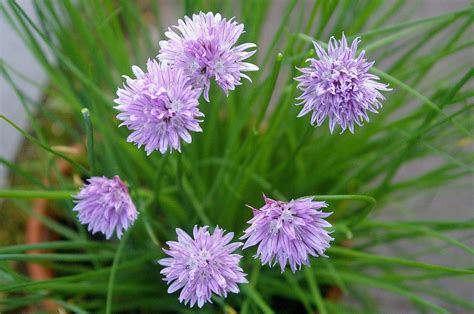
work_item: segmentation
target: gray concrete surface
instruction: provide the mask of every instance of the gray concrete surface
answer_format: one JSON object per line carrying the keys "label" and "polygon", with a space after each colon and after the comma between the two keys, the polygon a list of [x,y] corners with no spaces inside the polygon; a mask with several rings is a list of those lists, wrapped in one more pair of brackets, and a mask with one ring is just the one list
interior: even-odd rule
{"label": "gray concrete surface", "polygon": [[[46,81],[46,76],[42,69],[21,39],[10,26],[5,18],[0,13],[0,59],[7,64],[33,81],[43,85]],[[15,92],[3,77],[0,77],[0,113],[4,115],[23,128],[28,128],[28,120],[24,110]],[[0,156],[5,159],[13,161],[22,143],[22,138],[20,134],[6,123],[0,120]],[[17,80],[20,88],[25,91],[26,95],[31,99],[39,101],[42,94],[41,90],[21,80]],[[33,14],[33,6],[32,1],[27,0],[17,1],[22,5],[26,12],[36,20],[36,18]],[[0,163],[0,188],[5,187],[7,183],[7,169]]]}

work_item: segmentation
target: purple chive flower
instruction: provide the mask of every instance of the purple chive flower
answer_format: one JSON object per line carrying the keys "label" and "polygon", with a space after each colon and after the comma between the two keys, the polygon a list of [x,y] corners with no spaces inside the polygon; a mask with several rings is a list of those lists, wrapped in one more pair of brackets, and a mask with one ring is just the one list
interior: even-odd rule
{"label": "purple chive flower", "polygon": [[244,31],[244,25],[236,23],[233,19],[227,20],[222,18],[220,14],[206,13],[201,12],[197,15],[193,15],[192,19],[186,16],[183,20],[178,20],[178,25],[174,26],[175,30],[170,29],[165,34],[168,40],[159,41],[160,49],[158,57],[161,61],[183,69],[190,78],[194,87],[204,90],[204,99],[209,103],[209,91],[211,83],[211,79],[215,79],[219,87],[221,87],[228,96],[228,90],[234,90],[236,85],[241,85],[241,76],[251,81],[249,77],[241,72],[258,70],[258,66],[243,61],[253,55],[256,51],[246,51],[247,49],[257,47],[252,43],[246,43],[235,46],[240,36]]}
{"label": "purple chive flower", "polygon": [[189,302],[192,308],[196,302],[200,308],[207,302],[211,302],[211,293],[226,297],[228,292],[239,293],[238,283],[248,283],[245,277],[246,275],[239,266],[239,261],[243,256],[231,253],[241,246],[242,242],[230,243],[234,235],[231,231],[225,235],[223,229],[216,227],[212,235],[208,232],[207,227],[199,227],[195,226],[193,230],[193,238],[177,227],[178,242],[172,241],[166,242],[170,249],[164,249],[165,253],[172,257],[160,259],[158,263],[166,267],[160,272],[165,276],[164,280],[169,284],[168,293],[172,293],[182,288],[179,298],[180,303],[184,301],[185,305]]}
{"label": "purple chive flower", "polygon": [[100,232],[104,234],[108,240],[115,231],[119,240],[123,233],[123,231],[128,229],[134,222],[137,219],[138,213],[129,195],[127,186],[118,176],[114,176],[111,180],[105,177],[91,177],[78,194],[74,196],[76,204],[72,211],[78,211],[78,219],[83,224],[88,224],[88,230],[93,233]]}
{"label": "purple chive flower", "polygon": [[192,140],[189,131],[202,132],[199,117],[205,116],[198,110],[198,100],[200,91],[192,88],[181,69],[173,69],[154,60],[147,60],[147,72],[143,72],[137,65],[132,67],[136,80],[125,76],[126,82],[123,89],[119,88],[117,92],[118,98],[114,100],[118,104],[115,108],[121,112],[116,116],[119,120],[123,121],[120,126],[125,125],[133,132],[127,138],[127,142],[133,142],[139,147],[145,144],[145,151],[149,154],[158,149],[163,155],[168,149],[180,151],[181,147],[180,138],[189,144]]}
{"label": "purple chive flower", "polygon": [[367,72],[375,62],[367,62],[364,58],[365,53],[364,49],[356,58],[357,46],[360,41],[357,37],[349,48],[344,33],[339,44],[333,36],[330,40],[327,53],[318,43],[314,42],[315,49],[319,60],[311,58],[307,60],[311,63],[309,67],[298,69],[304,74],[296,78],[299,83],[298,87],[303,93],[297,99],[302,101],[297,105],[304,105],[298,117],[301,117],[312,111],[311,124],[319,126],[329,117],[329,126],[331,134],[338,123],[342,129],[341,134],[348,128],[354,134],[354,123],[362,127],[364,120],[369,122],[368,111],[375,112],[382,106],[379,100],[385,99],[379,91],[389,91],[388,85],[377,82],[378,77]]}
{"label": "purple chive flower", "polygon": [[332,226],[325,220],[331,213],[322,212],[320,209],[328,206],[325,202],[313,201],[313,197],[307,197],[301,198],[287,202],[273,200],[264,196],[265,204],[262,208],[258,209],[252,208],[254,216],[248,223],[252,225],[244,231],[245,234],[239,239],[247,239],[244,245],[243,249],[253,246],[258,244],[257,254],[253,257],[257,258],[260,257],[262,265],[267,264],[272,267],[279,262],[281,269],[283,273],[288,262],[293,272],[301,268],[302,264],[309,265],[309,255],[316,256],[327,256],[323,254],[330,245],[329,242],[333,240],[325,229]]}

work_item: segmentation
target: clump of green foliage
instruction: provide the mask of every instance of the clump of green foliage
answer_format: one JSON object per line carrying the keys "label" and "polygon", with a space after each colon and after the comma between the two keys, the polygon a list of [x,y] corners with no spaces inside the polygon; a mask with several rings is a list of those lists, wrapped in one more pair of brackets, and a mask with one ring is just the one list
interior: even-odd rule
{"label": "clump of green foliage", "polygon": [[[211,103],[202,103],[200,108],[206,115],[202,133],[193,135],[193,144],[184,146],[181,154],[162,155],[157,152],[149,156],[126,141],[127,130],[119,128],[113,101],[117,87],[122,85],[122,74],[131,75],[131,64],[142,65],[158,54],[158,40],[163,33],[162,14],[158,1],[99,0],[34,1],[37,23],[14,1],[0,3],[0,10],[28,46],[49,77],[46,95],[56,103],[55,108],[39,104],[37,113],[41,119],[61,127],[66,133],[66,143],[47,136],[47,124],[39,125],[31,110],[32,104],[17,84],[20,79],[35,85],[3,61],[0,65],[1,73],[17,92],[30,118],[31,132],[19,128],[4,115],[0,117],[45,152],[45,167],[33,170],[31,163],[13,164],[1,158],[2,163],[25,180],[27,184],[0,191],[0,196],[13,199],[22,210],[31,214],[29,198],[42,197],[54,200],[62,216],[61,223],[45,216],[38,218],[61,237],[60,241],[36,244],[4,245],[0,252],[0,311],[18,310],[51,299],[69,311],[79,313],[143,311],[152,313],[195,312],[178,303],[177,296],[168,294],[155,261],[163,256],[161,245],[174,237],[176,226],[188,230],[195,224],[219,225],[240,235],[252,213],[244,204],[260,205],[262,192],[272,197],[286,199],[314,194],[330,203],[335,241],[327,253],[331,258],[311,259],[312,266],[295,274],[262,267],[247,253],[241,265],[249,274],[250,284],[242,285],[242,292],[226,299],[214,298],[214,304],[202,308],[204,312],[279,313],[317,312],[321,313],[376,312],[381,308],[365,287],[373,287],[405,298],[420,312],[447,312],[446,308],[473,311],[474,303],[432,285],[434,279],[472,280],[473,266],[444,266],[425,263],[412,254],[379,255],[374,248],[423,237],[426,250],[438,250],[447,246],[472,259],[474,250],[447,233],[456,230],[473,230],[474,221],[418,220],[389,221],[376,218],[387,205],[473,174],[473,153],[467,148],[472,142],[472,83],[473,69],[468,59],[458,58],[474,46],[468,30],[472,28],[473,11],[471,7],[421,19],[411,18],[417,4],[408,1],[352,1],[188,0],[176,5],[177,17],[201,11],[219,12],[226,17],[235,16],[246,27],[245,41],[257,43],[259,51],[250,61],[260,67],[260,71],[251,75],[253,84],[246,82],[227,97],[214,85],[211,89]],[[331,135],[326,127],[315,129],[309,125],[309,118],[296,118],[299,108],[295,107],[297,66],[301,66],[311,54],[312,40],[326,42],[332,34],[338,37],[344,31],[349,40],[361,35],[361,47],[377,64],[372,71],[393,88],[380,113],[355,134]],[[78,188],[71,178],[62,176],[54,160],[69,160],[75,173],[84,178],[92,175],[119,176],[127,181],[141,215],[124,240],[104,242],[90,236],[71,211],[70,193]],[[55,270],[56,278],[34,282],[19,270],[18,263],[31,261],[44,264]],[[439,161],[422,170],[399,176],[405,166],[435,158]],[[52,145],[69,145],[80,142],[87,152],[80,158]],[[335,286],[356,302],[328,299],[328,294]],[[276,22],[268,18],[277,4],[284,7]],[[31,255],[27,249],[54,249],[51,253]],[[441,64],[450,64],[448,70],[439,70]],[[43,181],[39,176],[58,180]]]}

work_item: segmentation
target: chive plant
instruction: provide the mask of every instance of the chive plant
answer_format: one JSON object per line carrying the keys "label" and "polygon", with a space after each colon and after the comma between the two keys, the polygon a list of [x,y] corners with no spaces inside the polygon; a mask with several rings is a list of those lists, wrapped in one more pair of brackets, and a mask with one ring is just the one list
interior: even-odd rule
{"label": "chive plant", "polygon": [[[205,68],[193,78],[194,86],[179,88],[201,120],[190,140],[179,142],[170,134],[171,147],[152,145],[145,152],[126,140],[131,131],[118,127],[121,119],[129,127],[141,127],[131,115],[117,119],[117,113],[133,109],[115,104],[116,91],[124,86],[122,75],[133,77],[134,91],[147,89],[147,97],[161,97],[163,92],[143,87],[142,82],[157,83],[143,72],[148,62],[160,75],[179,63],[183,49],[159,41],[176,38],[176,34],[165,37],[164,13],[158,1],[97,0],[71,1],[34,1],[37,24],[15,0],[0,3],[0,11],[48,74],[45,103],[38,103],[36,115],[30,113],[35,103],[25,95],[19,83],[37,85],[2,60],[1,73],[17,94],[28,113],[31,129],[21,129],[10,117],[0,114],[1,121],[16,129],[34,149],[36,159],[13,163],[1,158],[0,162],[21,180],[9,189],[0,190],[0,197],[10,200],[7,204],[40,221],[60,237],[57,241],[29,244],[8,243],[0,248],[0,312],[21,311],[28,307],[40,307],[46,299],[72,313],[125,312],[165,313],[182,312],[301,313],[386,312],[368,287],[404,298],[416,312],[473,312],[474,302],[452,292],[440,282],[472,284],[472,239],[451,235],[452,231],[468,236],[474,227],[473,218],[456,221],[434,216],[427,220],[412,218],[431,209],[423,205],[408,209],[410,214],[403,220],[382,219],[384,211],[395,204],[407,204],[411,198],[466,181],[473,171],[472,136],[473,114],[472,65],[468,57],[474,43],[471,36],[473,9],[469,6],[434,16],[415,18],[419,3],[408,1],[275,1],[187,0],[174,4],[176,19],[208,11],[246,26],[237,43],[247,60],[240,67],[250,79],[231,86],[242,74],[231,72],[232,80],[219,74],[224,63]],[[360,110],[378,109],[361,128],[363,118],[339,119],[346,112],[332,109],[327,122],[312,104],[314,93],[328,77],[322,75],[317,87],[309,71],[323,61],[327,69],[339,67],[332,37],[341,40],[342,49],[359,38],[363,41],[352,47],[351,58],[365,51],[365,59],[378,61],[373,67],[360,63],[371,78],[379,77],[384,101],[372,108],[379,98],[376,89],[366,91]],[[78,190],[87,179],[101,176],[117,180],[133,216],[121,226],[119,240],[106,224],[91,228],[108,234],[91,235],[81,222],[94,223],[94,212],[78,219],[74,210],[122,206],[117,200],[104,207]],[[317,254],[299,255],[300,251],[275,252],[268,235],[251,241],[265,228],[288,230],[290,237],[295,231],[286,225],[312,209],[305,222],[331,228],[317,234],[324,239]],[[226,283],[205,294],[200,286],[184,287],[182,299],[198,305],[201,309],[178,303],[179,292],[168,294],[165,279],[173,282],[171,292],[180,289],[180,270],[167,254],[186,265],[186,275],[195,277],[196,267],[220,260],[208,254],[222,254],[218,270]],[[37,262],[55,271],[54,278],[33,282],[23,271],[24,263]],[[428,263],[422,258],[427,254],[441,254],[449,249],[461,257],[451,265]],[[31,199],[48,199],[57,212],[56,219],[31,211]],[[239,248],[223,230],[242,238],[246,229],[246,250]],[[65,176],[59,170],[57,160],[63,160],[73,168],[73,176]],[[423,250],[401,250],[399,243],[423,243]],[[73,155],[63,146],[82,145],[84,154]],[[194,245],[206,246],[211,240],[218,244],[209,251],[195,249]],[[59,139],[50,131],[53,124],[65,131]],[[196,103],[194,88],[203,88],[204,97]],[[104,200],[113,196],[103,183],[100,187]],[[193,56],[203,52],[198,39],[193,44]],[[423,167],[404,175],[411,165],[423,163]],[[88,201],[75,208],[74,195]],[[261,215],[267,224],[250,226]],[[170,109],[182,108],[169,96]],[[301,110],[320,116],[297,117]],[[49,250],[41,254],[28,254],[28,250]],[[280,217],[279,224],[270,221],[271,214]],[[266,256],[265,265],[252,255]],[[336,124],[349,130],[339,135]],[[128,104],[129,95],[120,94],[123,103]],[[138,141],[153,141],[152,133]],[[267,251],[257,253],[256,242]],[[281,267],[267,267],[279,259]],[[333,298],[334,291],[341,291],[342,298]],[[235,56],[228,52],[226,62],[234,60]],[[365,76],[357,76],[358,84],[363,84]],[[287,257],[292,268],[284,271]],[[338,82],[349,84],[344,74]],[[166,122],[176,116],[169,111]],[[201,87],[202,74],[209,74]],[[463,208],[446,208],[451,213]],[[257,49],[256,54],[243,49]]]}

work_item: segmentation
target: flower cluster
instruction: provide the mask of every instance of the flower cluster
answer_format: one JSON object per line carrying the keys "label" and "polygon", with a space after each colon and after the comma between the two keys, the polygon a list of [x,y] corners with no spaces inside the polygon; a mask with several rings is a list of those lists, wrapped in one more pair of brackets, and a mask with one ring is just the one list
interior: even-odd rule
{"label": "flower cluster", "polygon": [[[169,286],[168,292],[172,293],[181,289],[179,301],[192,306],[197,303],[200,308],[206,302],[211,302],[212,293],[226,297],[228,291],[236,293],[239,291],[238,284],[247,282],[246,275],[238,265],[242,255],[231,254],[243,244],[239,242],[230,243],[233,237],[233,233],[224,234],[223,230],[217,226],[212,235],[208,232],[208,226],[199,228],[195,226],[193,230],[193,239],[181,229],[175,229],[179,240],[167,242],[169,249],[164,249],[165,254],[171,256],[158,261],[165,267],[161,272]],[[309,265],[309,256],[326,256],[324,253],[332,240],[327,229],[332,226],[324,219],[331,215],[320,210],[327,207],[327,203],[314,201],[312,197],[301,198],[287,202],[273,200],[264,196],[265,204],[261,209],[253,209],[254,217],[249,221],[250,227],[245,230],[241,239],[247,239],[243,249],[259,244],[255,258],[260,258],[263,264],[273,265],[279,262],[282,273],[288,263],[293,273],[303,265]]]}
{"label": "flower cluster", "polygon": [[322,212],[320,209],[328,206],[325,202],[313,201],[312,197],[301,198],[287,202],[277,201],[264,196],[265,205],[259,209],[252,208],[254,216],[248,223],[252,225],[244,231],[245,235],[240,239],[247,239],[243,248],[245,248],[259,244],[256,257],[260,257],[263,264],[267,264],[272,266],[279,262],[282,273],[288,263],[293,272],[301,268],[301,264],[309,265],[308,255],[317,256],[325,256],[324,253],[333,239],[329,236],[329,232],[325,229],[332,226],[325,220],[331,213]]}
{"label": "flower cluster", "polygon": [[204,99],[209,103],[209,89],[213,78],[220,88],[228,95],[229,90],[234,90],[236,85],[241,85],[241,78],[251,79],[242,72],[259,70],[257,66],[243,61],[254,55],[255,51],[245,51],[257,46],[251,42],[235,46],[240,36],[244,31],[244,25],[236,23],[233,19],[227,20],[222,18],[220,14],[206,13],[201,12],[197,15],[193,15],[192,19],[188,17],[178,21],[178,25],[174,26],[174,30],[170,29],[164,34],[168,39],[159,42],[160,50],[158,58],[162,61],[184,70],[186,74],[191,78],[192,84],[195,88],[203,89]]}
{"label": "flower cluster", "polygon": [[389,91],[388,85],[377,82],[378,77],[367,72],[375,62],[368,62],[364,59],[365,51],[356,56],[359,39],[355,39],[349,48],[346,38],[343,34],[339,44],[334,37],[330,39],[327,52],[315,41],[314,46],[319,60],[312,58],[308,60],[311,66],[299,69],[303,74],[295,79],[299,82],[298,88],[303,92],[298,98],[303,108],[298,116],[303,116],[311,112],[311,125],[320,126],[328,117],[330,133],[332,133],[336,124],[340,125],[343,133],[348,127],[350,132],[354,133],[354,124],[361,126],[365,120],[369,122],[368,111],[376,113],[381,106],[380,100],[385,99],[379,91]]}
{"label": "flower cluster", "polygon": [[131,199],[126,185],[118,176],[114,176],[111,180],[105,177],[91,177],[86,185],[82,188],[78,194],[74,196],[76,204],[72,211],[78,211],[78,218],[81,223],[88,225],[88,230],[93,233],[100,232],[104,234],[108,240],[115,231],[119,240],[123,233],[123,231],[128,229],[134,222],[137,219],[138,213]]}
{"label": "flower cluster", "polygon": [[[201,95],[209,102],[209,91],[212,79],[227,94],[241,83],[241,78],[251,79],[242,72],[258,70],[257,66],[244,61],[255,53],[255,44],[248,43],[236,45],[244,27],[232,19],[228,20],[218,14],[202,13],[179,20],[177,26],[165,33],[167,40],[161,41],[158,60],[148,60],[145,71],[136,66],[131,67],[135,78],[126,77],[124,87],[117,90],[116,108],[119,112],[117,117],[131,132],[127,140],[145,149],[148,155],[157,150],[163,154],[169,151],[181,151],[181,140],[187,143],[192,141],[190,132],[202,132],[200,124],[204,115],[199,109],[199,99]],[[253,207],[253,218],[248,221],[250,225],[240,239],[246,243],[232,242],[234,234],[217,227],[210,233],[207,226],[202,227],[194,226],[192,237],[180,228],[176,229],[177,241],[169,241],[164,251],[169,257],[158,260],[170,294],[180,290],[179,301],[186,305],[202,307],[206,302],[211,302],[212,293],[225,298],[229,292],[239,293],[239,284],[247,282],[246,275],[239,265],[242,256],[234,252],[243,245],[243,250],[257,245],[256,258],[260,258],[262,265],[279,265],[282,273],[288,264],[293,273],[305,265],[310,265],[310,256],[324,256],[333,239],[328,230],[332,225],[326,220],[331,214],[323,211],[328,205],[324,202],[314,201],[313,197],[304,197],[285,202],[264,197],[265,205],[258,209]],[[295,79],[299,82],[298,87],[303,92],[299,99],[303,108],[299,116],[312,112],[311,124],[320,126],[328,116],[331,134],[338,123],[344,132],[347,128],[354,133],[354,124],[360,125],[369,120],[367,111],[376,112],[381,107],[380,100],[384,98],[379,91],[389,90],[387,85],[377,82],[378,77],[367,72],[374,63],[364,60],[364,51],[356,57],[358,38],[349,47],[344,34],[339,42],[331,37],[327,52],[318,44],[314,43],[319,60],[309,59],[310,67],[299,69],[303,74]],[[138,215],[125,183],[117,175],[111,179],[92,176],[76,196],[74,211],[78,211],[78,218],[92,233],[101,232],[109,239],[115,231],[118,238],[134,223]]]}
{"label": "flower cluster", "polygon": [[150,59],[147,63],[147,72],[143,72],[137,65],[132,68],[136,78],[132,79],[126,76],[126,85],[117,91],[118,98],[114,101],[118,104],[115,108],[121,112],[116,117],[126,126],[133,131],[127,140],[135,143],[139,147],[144,146],[148,155],[157,149],[163,154],[169,149],[181,150],[180,138],[188,144],[192,141],[189,131],[201,132],[200,119],[204,114],[199,111],[198,104],[199,90],[192,88],[188,83],[189,79],[184,75],[182,69],[174,69]]}
{"label": "flower cluster", "polygon": [[126,141],[135,143],[139,147],[144,146],[148,155],[157,149],[163,154],[168,151],[181,150],[180,138],[188,144],[192,141],[189,131],[201,132],[199,117],[205,116],[198,109],[198,98],[203,92],[204,98],[208,103],[211,80],[213,78],[228,96],[229,90],[234,90],[236,85],[241,85],[241,77],[251,79],[242,72],[259,70],[257,66],[244,61],[256,52],[246,50],[257,45],[249,43],[235,45],[245,28],[233,20],[223,19],[220,14],[202,13],[179,20],[175,32],[171,29],[165,33],[168,40],[160,41],[160,51],[157,60],[148,60],[146,73],[136,66],[132,67],[135,79],[125,76],[126,84],[123,89],[119,88],[115,102],[119,104],[115,108],[121,112],[116,117],[132,132]]}
{"label": "flower cluster", "polygon": [[170,286],[168,290],[170,294],[182,288],[179,298],[179,302],[190,303],[191,308],[197,303],[198,307],[202,307],[205,302],[211,302],[212,293],[226,297],[228,292],[239,293],[238,284],[248,282],[245,277],[246,275],[239,266],[239,262],[242,256],[232,253],[243,244],[239,242],[230,243],[234,236],[232,232],[225,234],[221,228],[216,227],[212,235],[208,232],[208,227],[199,227],[195,226],[193,230],[193,239],[181,229],[175,229],[179,240],[166,242],[170,249],[164,249],[165,253],[171,257],[159,260],[159,263],[165,267],[161,272]]}

